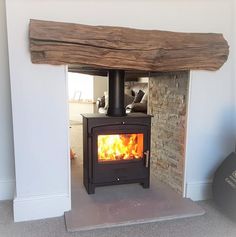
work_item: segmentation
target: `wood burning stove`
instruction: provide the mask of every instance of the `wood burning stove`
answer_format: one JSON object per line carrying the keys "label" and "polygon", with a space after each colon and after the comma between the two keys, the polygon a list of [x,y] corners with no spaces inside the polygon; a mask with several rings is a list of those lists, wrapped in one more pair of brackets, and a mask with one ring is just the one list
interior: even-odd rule
{"label": "wood burning stove", "polygon": [[109,106],[107,114],[83,114],[83,146],[84,150],[83,159],[83,181],[88,194],[93,194],[95,191],[95,187],[115,184],[136,183],[142,184],[144,188],[149,188],[150,172],[150,132],[151,116],[146,114],[138,113],[125,114],[124,103],[124,72],[119,70],[109,71]]}

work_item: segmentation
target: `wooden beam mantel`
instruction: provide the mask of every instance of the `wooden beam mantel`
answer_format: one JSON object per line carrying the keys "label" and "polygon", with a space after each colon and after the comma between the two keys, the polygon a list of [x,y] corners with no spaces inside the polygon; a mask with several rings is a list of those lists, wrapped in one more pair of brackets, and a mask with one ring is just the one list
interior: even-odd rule
{"label": "wooden beam mantel", "polygon": [[30,20],[29,33],[30,43],[31,59],[33,63],[59,65],[65,64],[76,65],[81,65],[85,68],[92,68],[119,69],[154,72],[165,71],[196,70],[216,70],[220,68],[228,58],[229,50],[229,46],[222,34],[208,33],[182,33],[153,30],[143,30],[120,27],[102,26],[93,26],[77,24],[34,20]]}

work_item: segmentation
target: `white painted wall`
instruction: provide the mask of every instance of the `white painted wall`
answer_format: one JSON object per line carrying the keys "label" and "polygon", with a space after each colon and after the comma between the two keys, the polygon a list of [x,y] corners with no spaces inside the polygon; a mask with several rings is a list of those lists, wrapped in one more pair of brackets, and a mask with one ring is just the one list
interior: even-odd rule
{"label": "white painted wall", "polygon": [[188,138],[186,158],[187,160],[186,173],[186,195],[195,200],[205,199],[211,197],[211,186],[215,171],[228,154],[234,151],[235,139],[235,110],[236,103],[235,98],[235,42],[234,38],[235,30],[235,16],[236,11],[233,5],[234,0],[224,4],[223,0],[219,5],[223,4],[222,11],[225,15],[219,19],[211,14],[212,19],[216,20],[215,25],[217,25],[218,31],[224,33],[230,45],[230,55],[228,61],[221,70],[216,73],[212,72],[191,72],[191,95],[189,109],[189,115]]}
{"label": "white painted wall", "polygon": [[[236,43],[234,43],[234,59],[233,63],[234,73],[234,93],[233,91],[234,97],[235,108],[234,111],[234,116],[235,132],[235,152],[236,150]],[[233,0],[233,5],[232,9],[233,15],[233,42],[236,42],[236,0]]]}
{"label": "white painted wall", "polygon": [[15,188],[14,162],[13,142],[12,133],[12,124],[10,87],[9,66],[8,61],[7,38],[6,24],[5,5],[4,0],[0,0],[0,200],[13,199]]}
{"label": "white painted wall", "polygon": [[[108,78],[106,77],[98,76],[94,76],[93,91],[93,98],[94,96],[93,100],[96,102],[97,100],[97,98],[101,97],[105,94],[103,93],[108,90]],[[99,112],[97,110],[96,104],[94,106],[94,113],[95,113]]]}
{"label": "white painted wall", "polygon": [[36,1],[7,1],[7,19],[11,85],[12,98],[13,120],[15,155],[16,177],[16,197],[14,201],[14,217],[16,221],[42,218],[60,215],[66,210],[70,210],[70,176],[68,140],[68,116],[66,68],[62,66],[38,65],[33,65],[30,60],[28,37],[28,30],[29,18],[33,17],[37,18],[41,16],[43,18],[50,14],[45,10],[45,6],[39,7]]}
{"label": "white painted wall", "polygon": [[[66,92],[66,74],[63,67],[43,65],[33,65],[30,61],[28,38],[28,26],[30,18],[98,25],[109,25],[126,26],[147,29],[156,29],[192,32],[222,32],[232,46],[232,1],[210,0],[151,0],[147,1],[143,0],[112,0],[88,1],[78,0],[7,0],[7,21],[13,109],[13,116],[17,189],[16,197],[14,204],[15,220],[24,220],[59,215],[70,208],[69,197],[70,191],[68,185],[69,180],[68,147]],[[203,189],[208,190],[207,182],[211,179],[215,168],[226,155],[232,151],[234,144],[232,131],[233,123],[233,79],[232,56],[220,71],[214,72],[192,72],[192,79],[191,98],[189,112],[189,120],[187,150],[187,169],[186,178],[187,196],[194,198],[199,197],[203,198]]]}

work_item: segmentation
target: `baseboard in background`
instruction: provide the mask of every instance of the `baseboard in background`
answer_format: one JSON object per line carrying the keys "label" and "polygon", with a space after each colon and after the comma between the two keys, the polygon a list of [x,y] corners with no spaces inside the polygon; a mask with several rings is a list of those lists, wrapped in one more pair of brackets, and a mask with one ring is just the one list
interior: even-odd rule
{"label": "baseboard in background", "polygon": [[15,198],[13,203],[14,217],[14,221],[17,222],[25,221],[42,219],[61,216],[65,214],[63,213],[71,209],[71,200],[70,196],[67,195],[69,194],[60,194],[58,195],[51,195],[37,196],[25,198]]}
{"label": "baseboard in background", "polygon": [[198,201],[210,199],[212,198],[212,182],[210,179],[209,181],[199,182],[195,182],[187,183],[186,186],[186,196],[187,198],[191,198],[194,201]]}
{"label": "baseboard in background", "polygon": [[12,200],[14,199],[15,189],[15,180],[11,179],[7,180],[0,180],[0,200]]}

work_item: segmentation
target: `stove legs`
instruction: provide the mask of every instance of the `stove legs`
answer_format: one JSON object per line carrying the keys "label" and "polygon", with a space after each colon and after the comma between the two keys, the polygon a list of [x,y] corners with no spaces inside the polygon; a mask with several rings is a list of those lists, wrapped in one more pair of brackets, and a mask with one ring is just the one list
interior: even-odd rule
{"label": "stove legs", "polygon": [[144,187],[142,188],[145,188],[146,189],[150,187],[150,183],[148,179],[147,181],[146,181],[140,184]]}
{"label": "stove legs", "polygon": [[95,192],[95,186],[91,184],[88,185],[87,193],[90,194],[94,194]]}

